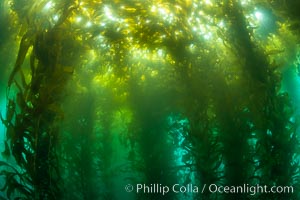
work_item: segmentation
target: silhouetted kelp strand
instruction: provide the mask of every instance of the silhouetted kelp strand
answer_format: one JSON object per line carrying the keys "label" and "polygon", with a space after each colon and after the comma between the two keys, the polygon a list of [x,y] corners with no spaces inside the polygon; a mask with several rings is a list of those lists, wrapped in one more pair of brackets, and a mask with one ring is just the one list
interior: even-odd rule
{"label": "silhouetted kelp strand", "polygon": [[9,158],[10,154],[11,156],[10,148],[7,141],[5,141],[4,144],[5,144],[4,147],[4,151],[1,152],[1,155],[5,158],[7,158],[5,159]]}
{"label": "silhouetted kelp strand", "polygon": [[241,6],[239,6],[238,1],[233,0],[226,3],[224,7],[224,12],[228,21],[229,21],[230,26],[227,33],[230,43],[231,48],[236,54],[238,56],[245,60],[245,66],[243,66],[247,72],[249,72],[253,80],[257,80],[263,83],[268,83],[268,75],[267,71],[268,63],[264,57],[266,57],[259,48],[255,45],[251,39],[250,34],[247,28],[247,23],[245,17],[242,12],[243,10]]}
{"label": "silhouetted kelp strand", "polygon": [[[49,162],[56,162],[52,159],[46,160],[42,157],[37,160],[37,155],[34,155],[33,152],[37,153],[38,148],[45,148],[46,145],[44,141],[40,145],[45,145],[42,147],[37,147],[36,143],[41,136],[39,130],[47,129],[47,123],[51,125],[48,128],[53,131],[56,129],[50,124],[54,119],[53,117],[49,118],[48,108],[50,103],[52,103],[54,99],[51,98],[47,99],[46,92],[58,92],[60,91],[47,88],[47,84],[60,84],[65,83],[65,80],[56,83],[55,79],[58,74],[49,74],[49,69],[56,67],[57,59],[51,55],[57,56],[58,54],[53,51],[54,54],[49,53],[44,57],[38,53],[42,50],[47,51],[49,50],[41,44],[51,40],[53,40],[37,36],[44,34],[44,32],[37,34],[38,30],[35,34],[30,35],[28,30],[23,36],[20,43],[18,55],[14,68],[10,76],[8,83],[10,87],[17,72],[21,72],[21,76],[22,86],[15,81],[18,91],[16,95],[16,102],[20,111],[16,112],[16,108],[11,109],[15,117],[14,124],[7,131],[7,138],[11,138],[12,152],[18,164],[26,170],[32,180],[28,180],[26,184],[31,184],[37,187],[27,195],[33,197],[35,193],[41,193],[33,198],[45,199],[47,196],[52,199],[56,198],[59,188],[54,185],[48,184],[49,174],[46,169],[45,178],[42,178],[41,182],[36,181],[39,179],[36,169],[41,167],[45,170],[41,163],[47,163],[47,170]],[[24,76],[21,70],[21,68],[30,46],[34,47],[30,57],[31,79],[28,85],[26,82]],[[53,64],[48,70],[45,61],[50,58],[54,58]],[[12,191],[16,189],[16,187],[12,186],[8,189],[7,195],[10,196]],[[46,149],[48,151],[47,156],[52,153],[50,143]],[[32,81],[36,80],[34,86],[37,90],[32,93]],[[55,115],[56,111],[51,108],[51,116]],[[13,116],[8,118],[10,121],[6,124],[10,124],[13,120]],[[60,40],[59,38],[54,38],[54,43]],[[50,141],[54,136],[49,136]],[[45,36],[57,36],[48,34]],[[60,99],[55,98],[56,102]],[[23,142],[26,138],[27,143]],[[45,103],[47,105],[40,106]],[[53,196],[52,192],[56,193]],[[48,83],[44,81],[51,81]],[[57,32],[52,33],[57,34]],[[26,194],[24,190],[24,195]]]}
{"label": "silhouetted kelp strand", "polygon": [[[21,184],[23,182],[27,179],[26,175],[20,172],[13,166],[6,163],[2,161],[0,161],[0,167],[4,167],[8,170],[2,170],[1,173],[2,176],[6,178],[5,183],[1,189],[0,187],[0,191],[4,193],[5,191],[7,196],[10,199],[12,199],[12,195],[14,194],[15,190],[18,192],[20,192],[26,197],[29,199],[31,189],[25,185]],[[6,197],[5,200],[7,199]],[[16,199],[18,198],[13,198]]]}
{"label": "silhouetted kelp strand", "polygon": [[27,31],[23,36],[20,43],[18,54],[15,65],[14,66],[13,70],[10,75],[8,82],[8,85],[9,87],[12,83],[15,75],[20,69],[23,63],[28,51],[29,47],[32,46],[33,43],[32,38],[32,34],[34,34],[30,31]]}
{"label": "silhouetted kelp strand", "polygon": [[[47,182],[47,177],[43,178],[42,182],[38,183],[35,177],[37,172],[29,165],[32,164],[37,164],[36,168],[43,166],[37,163],[36,162],[40,159],[41,163],[46,162],[44,158],[40,158],[35,161],[37,155],[33,157],[31,151],[26,150],[25,145],[30,145],[34,152],[38,150],[35,145],[39,138],[40,137],[38,132],[40,128],[44,129],[44,123],[49,123],[49,118],[45,115],[48,115],[46,111],[49,101],[46,95],[41,89],[47,86],[41,83],[36,85],[37,87],[37,93],[39,98],[34,97],[30,97],[31,96],[36,94],[29,92],[29,100],[37,99],[32,102],[33,108],[29,109],[26,101],[22,93],[22,89],[20,85],[16,84],[19,90],[16,100],[20,109],[21,109],[21,114],[16,115],[16,122],[15,124],[14,131],[19,133],[14,136],[18,136],[12,141],[12,148],[13,154],[19,165],[24,167],[33,179],[33,184],[35,181],[37,185],[40,185],[41,189],[46,187],[45,183]],[[37,78],[43,81],[42,77],[47,74],[39,72],[37,76],[33,77],[34,81]],[[29,122],[24,121],[25,115],[29,115],[30,119]],[[38,125],[36,126],[32,120],[39,119],[44,119],[43,121],[37,120]],[[25,144],[23,140],[25,138],[31,143]],[[40,192],[45,193],[42,196],[48,192],[39,190]],[[39,62],[38,68],[43,66]],[[50,122],[54,119],[51,117]],[[30,134],[25,134],[26,131]],[[51,79],[56,77],[50,77]],[[34,133],[38,133],[38,134],[34,135]],[[41,102],[37,101],[44,100]],[[50,114],[52,115],[56,113]]]}
{"label": "silhouetted kelp strand", "polygon": [[[5,119],[7,122],[11,122],[13,118],[13,117],[15,114],[16,105],[14,101],[15,100],[9,99],[8,98],[8,103],[6,107],[6,114]],[[1,118],[2,120],[2,117]]]}
{"label": "silhouetted kelp strand", "polygon": [[[256,87],[256,90],[260,89],[264,91],[263,97],[264,95],[265,104],[259,108],[262,112],[260,113],[263,119],[267,120],[262,127],[257,127],[263,129],[263,131],[270,130],[273,134],[269,139],[261,137],[258,139],[264,141],[269,142],[270,146],[264,146],[266,154],[261,157],[263,157],[267,155],[275,157],[282,156],[281,151],[285,149],[285,144],[281,143],[276,139],[281,138],[290,138],[286,135],[285,124],[289,119],[282,119],[283,116],[290,115],[277,109],[285,105],[290,100],[286,100],[283,105],[277,105],[280,98],[277,93],[278,89],[280,85],[280,80],[277,76],[273,71],[269,69],[269,64],[263,53],[261,53],[256,47],[249,45],[244,46],[242,45],[248,43],[243,42],[246,37],[238,43],[237,47],[241,47],[246,50],[242,51],[238,51],[238,55],[241,52],[246,58],[246,66],[250,66],[251,64],[261,70],[251,70],[252,79],[256,81],[256,77],[265,77],[264,79],[258,78],[263,84],[262,88]],[[279,171],[275,172],[278,167],[281,168],[282,166],[277,163],[272,163],[270,164],[268,159],[266,160],[260,160],[266,168],[263,176],[270,173],[269,172],[272,167],[275,170],[271,170],[273,177],[281,177],[281,175],[277,175]],[[282,177],[290,177],[285,173],[283,173]],[[238,31],[236,35],[237,39],[241,33]],[[286,163],[290,163],[288,159],[287,161],[280,161]],[[276,151],[270,150],[274,148],[277,149]],[[234,28],[241,30],[241,27]],[[285,156],[283,160],[287,158],[289,156]],[[250,44],[250,39],[247,39]],[[261,104],[258,104],[254,106],[261,105]],[[282,170],[281,173],[286,171]],[[247,64],[247,60],[250,62]],[[288,168],[287,166],[282,168]],[[271,177],[267,177],[268,180]]]}

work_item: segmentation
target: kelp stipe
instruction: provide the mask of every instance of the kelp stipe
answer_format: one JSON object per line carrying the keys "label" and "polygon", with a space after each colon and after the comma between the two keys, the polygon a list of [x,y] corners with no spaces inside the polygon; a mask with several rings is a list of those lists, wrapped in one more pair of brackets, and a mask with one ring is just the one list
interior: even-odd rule
{"label": "kelp stipe", "polygon": [[[59,170],[56,149],[57,140],[59,136],[59,122],[63,117],[63,111],[61,110],[60,101],[63,95],[64,87],[72,74],[66,67],[63,59],[69,55],[64,52],[65,45],[65,41],[70,40],[66,30],[63,34],[64,26],[51,28],[43,30],[37,30],[29,29],[34,25],[28,24],[29,28],[27,32],[23,36],[20,44],[19,51],[15,65],[8,82],[9,87],[15,91],[15,97],[8,99],[8,106],[5,124],[8,131],[6,135],[10,150],[21,172],[27,178],[16,179],[14,175],[10,177],[7,185],[3,188],[8,198],[20,198],[33,199],[60,199],[61,195],[60,182],[61,178]],[[23,64],[27,54],[30,54],[30,77],[29,81],[22,71],[29,69]],[[20,79],[16,79],[16,74],[19,74]],[[8,172],[4,172],[8,179]],[[12,194],[18,195],[13,197]]]}
{"label": "kelp stipe", "polygon": [[[280,79],[278,75],[267,59],[267,57],[259,47],[253,42],[246,28],[247,26],[243,17],[242,11],[237,2],[233,1],[226,8],[228,18],[232,25],[229,33],[229,37],[232,33],[232,48],[240,57],[246,59],[242,66],[244,73],[245,79],[249,78],[249,88],[245,89],[251,93],[247,105],[249,113],[247,115],[251,117],[247,123],[247,119],[241,120],[248,124],[248,141],[252,136],[257,140],[252,147],[256,153],[251,156],[252,174],[248,174],[248,179],[241,180],[239,184],[249,181],[249,178],[257,179],[252,184],[271,185],[296,185],[294,175],[298,170],[298,166],[296,167],[294,161],[294,155],[287,152],[294,151],[297,146],[296,131],[295,127],[298,125],[290,121],[293,114],[289,99],[287,94],[279,93],[280,83]],[[289,194],[260,194],[261,198],[268,199],[280,199],[283,195],[287,198],[296,198],[297,194],[289,193]],[[242,146],[247,146],[246,143]]]}

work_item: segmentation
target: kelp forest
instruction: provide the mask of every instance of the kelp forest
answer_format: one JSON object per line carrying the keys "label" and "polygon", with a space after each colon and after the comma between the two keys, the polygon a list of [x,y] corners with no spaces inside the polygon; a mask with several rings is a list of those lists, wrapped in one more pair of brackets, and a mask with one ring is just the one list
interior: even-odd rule
{"label": "kelp forest", "polygon": [[269,200],[300,200],[300,148],[299,144],[300,84],[300,1],[293,0],[1,0],[0,6],[0,200],[142,200],[146,199],[193,200],[242,200],[246,199]]}

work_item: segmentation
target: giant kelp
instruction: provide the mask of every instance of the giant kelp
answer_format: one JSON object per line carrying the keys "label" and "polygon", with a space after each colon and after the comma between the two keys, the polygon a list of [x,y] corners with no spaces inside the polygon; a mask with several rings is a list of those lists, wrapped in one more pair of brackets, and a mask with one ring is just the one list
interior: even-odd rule
{"label": "giant kelp", "polygon": [[[135,199],[233,199],[262,199],[297,199],[299,183],[297,120],[288,93],[281,90],[281,71],[285,67],[291,67],[297,48],[293,44],[297,35],[298,16],[292,5],[297,4],[284,1],[286,5],[281,8],[275,1],[240,1],[236,0],[220,1],[113,1],[109,2],[81,1],[38,1],[37,2],[13,1],[12,12],[19,26],[19,48],[14,66],[8,79],[7,112],[1,119],[7,130],[4,155],[15,160],[15,164],[0,162],[5,183],[2,189],[8,198],[47,199],[112,199],[124,198]],[[156,193],[126,195],[122,193],[125,181],[134,184],[142,182],[148,185],[156,183],[170,185],[177,183],[196,184],[201,188],[205,184],[231,185],[236,186],[247,183],[251,185],[294,185],[294,194],[257,194],[253,197],[248,194],[213,194],[208,191],[185,195],[172,194],[162,195]],[[265,32],[260,27],[265,14],[272,18],[272,31]]]}
{"label": "giant kelp", "polygon": [[[48,29],[35,29],[29,28],[22,37],[17,58],[12,72],[8,81],[8,87],[11,88],[13,83],[16,87],[15,92],[15,97],[8,97],[7,115],[5,120],[1,119],[7,128],[7,138],[8,146],[16,162],[25,172],[20,175],[9,176],[12,172],[4,172],[7,179],[7,183],[1,190],[7,192],[7,197],[12,199],[12,194],[20,193],[20,198],[35,199],[57,199],[60,195],[59,185],[60,176],[55,148],[58,138],[59,122],[63,117],[63,113],[60,107],[60,100],[63,96],[64,87],[73,71],[72,63],[63,62],[66,57],[73,59],[69,54],[77,54],[65,50],[76,46],[80,46],[63,27],[58,25]],[[30,69],[23,68],[26,55],[30,53]],[[30,78],[29,80],[25,77],[24,70],[29,70]],[[21,78],[16,78],[17,73]],[[32,25],[27,24],[28,28]],[[17,180],[21,179],[21,183]],[[15,189],[17,193],[13,193]]]}

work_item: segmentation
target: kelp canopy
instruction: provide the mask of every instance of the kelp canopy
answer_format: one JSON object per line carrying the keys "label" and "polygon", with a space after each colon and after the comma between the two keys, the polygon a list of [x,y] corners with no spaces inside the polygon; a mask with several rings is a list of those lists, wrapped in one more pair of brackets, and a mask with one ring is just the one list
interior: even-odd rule
{"label": "kelp canopy", "polygon": [[[299,78],[300,2],[292,0],[148,0],[101,1],[89,0],[5,0],[0,2],[0,52],[2,96],[6,103],[2,110],[1,121],[5,128],[5,136],[0,164],[0,199],[34,199],[38,200],[67,199],[278,199],[299,199],[299,145],[298,136]],[[294,186],[292,191],[225,194],[205,190],[168,193],[137,191],[136,184],[144,184],[148,187],[180,185],[187,187],[194,186],[201,188],[211,184],[222,186],[264,185],[269,186]],[[130,183],[134,190],[128,193],[123,188]]]}

